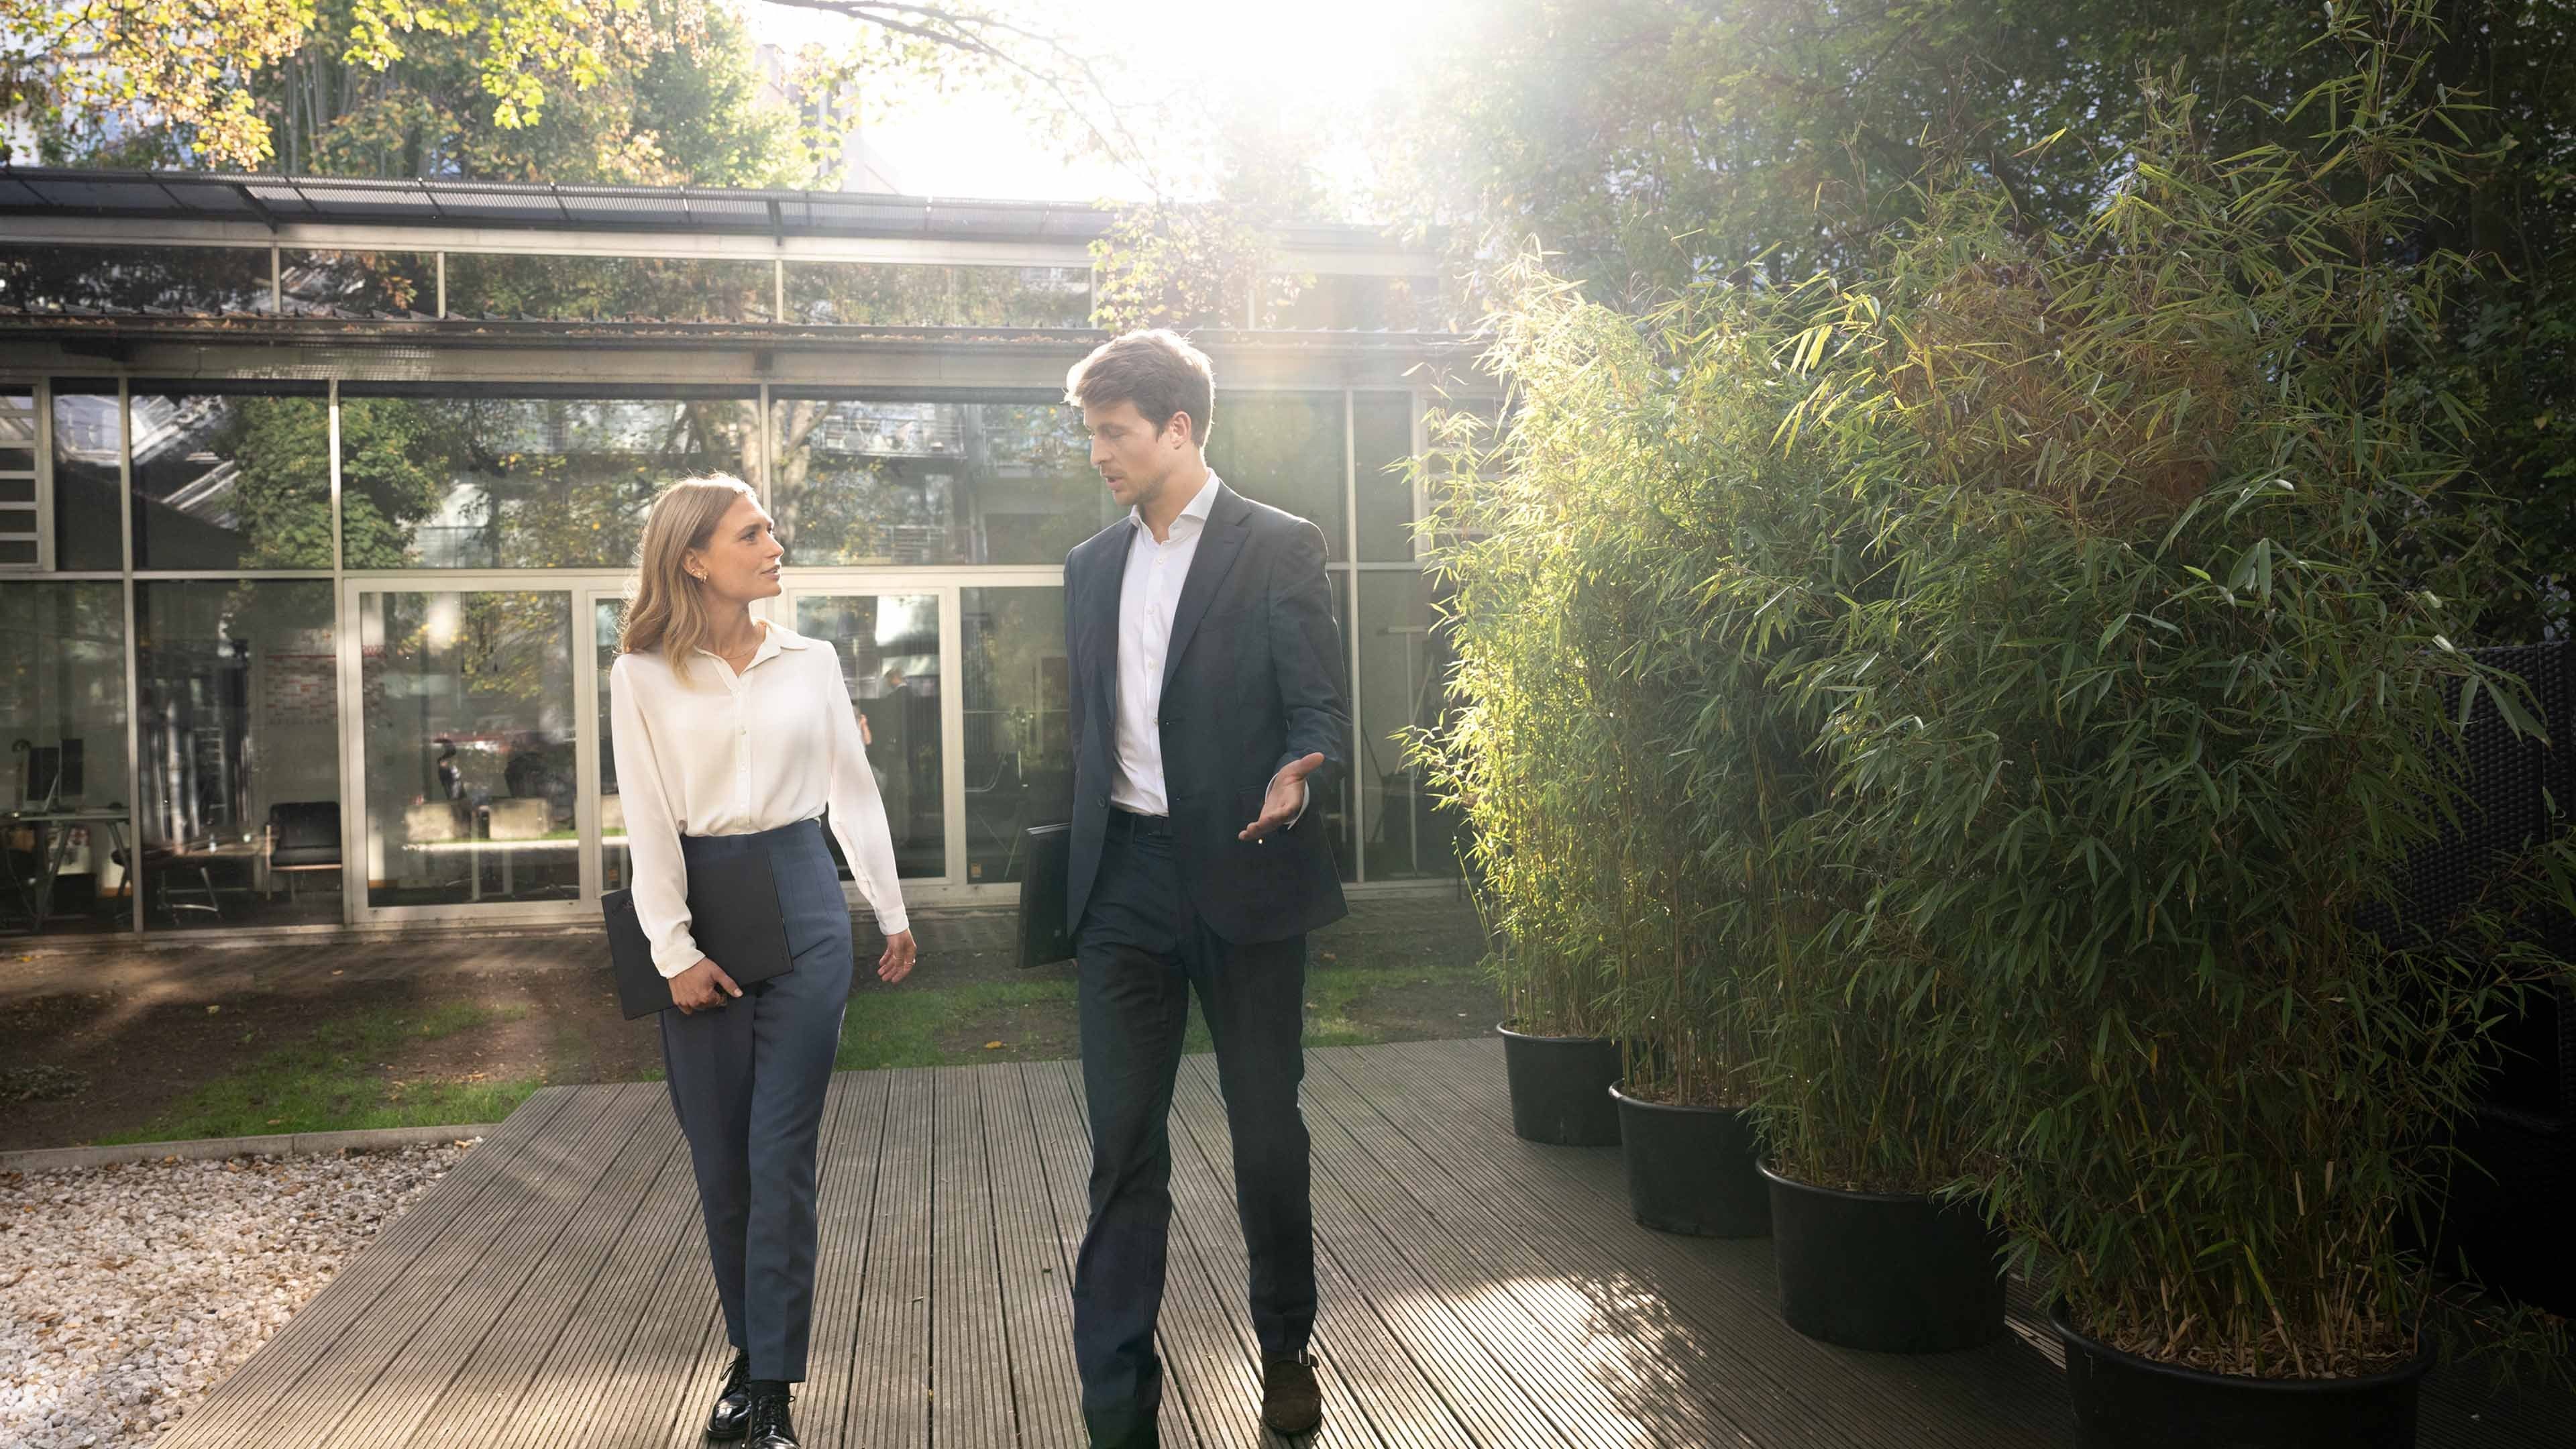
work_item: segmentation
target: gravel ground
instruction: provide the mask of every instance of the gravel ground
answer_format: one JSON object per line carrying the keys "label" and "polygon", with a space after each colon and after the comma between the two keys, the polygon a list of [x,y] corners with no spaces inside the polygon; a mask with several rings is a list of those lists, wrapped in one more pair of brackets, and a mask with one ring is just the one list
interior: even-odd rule
{"label": "gravel ground", "polygon": [[30,1449],[106,1449],[150,1443],[261,1345],[382,1227],[424,1193],[471,1143],[361,1155],[150,1163],[65,1172],[0,1173],[0,1445]]}

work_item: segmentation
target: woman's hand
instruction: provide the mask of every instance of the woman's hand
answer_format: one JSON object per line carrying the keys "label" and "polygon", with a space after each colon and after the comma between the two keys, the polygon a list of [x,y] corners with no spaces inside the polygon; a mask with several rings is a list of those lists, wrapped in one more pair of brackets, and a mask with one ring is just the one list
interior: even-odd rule
{"label": "woman's hand", "polygon": [[885,950],[877,966],[877,971],[881,979],[889,984],[898,983],[910,973],[917,958],[917,945],[911,932],[907,930],[888,936]]}
{"label": "woman's hand", "polygon": [[721,1006],[730,999],[742,996],[741,988],[710,958],[702,957],[695,965],[669,979],[674,1005],[685,1014]]}

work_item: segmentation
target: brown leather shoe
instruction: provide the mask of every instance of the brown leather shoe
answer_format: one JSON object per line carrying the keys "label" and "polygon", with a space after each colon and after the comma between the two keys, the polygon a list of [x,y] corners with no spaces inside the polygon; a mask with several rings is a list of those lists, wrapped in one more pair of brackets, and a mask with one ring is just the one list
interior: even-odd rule
{"label": "brown leather shoe", "polygon": [[1322,1416],[1321,1390],[1315,1371],[1315,1358],[1308,1352],[1265,1358],[1262,1417],[1266,1426],[1280,1435],[1292,1437],[1310,1433],[1319,1426]]}

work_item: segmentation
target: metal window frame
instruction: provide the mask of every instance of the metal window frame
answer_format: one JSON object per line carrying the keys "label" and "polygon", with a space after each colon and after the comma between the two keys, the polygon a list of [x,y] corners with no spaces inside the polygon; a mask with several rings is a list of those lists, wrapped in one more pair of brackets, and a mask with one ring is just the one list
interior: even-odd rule
{"label": "metal window frame", "polygon": [[[39,570],[9,576],[60,582],[117,582],[125,616],[125,709],[130,857],[128,933],[149,932],[141,857],[139,585],[160,581],[299,580],[331,583],[338,692],[335,702],[344,863],[341,925],[253,928],[267,934],[481,924],[573,924],[591,919],[601,885],[599,679],[592,617],[597,601],[623,591],[625,570],[591,567],[531,570],[351,569],[345,555],[342,378],[326,378],[333,554],[328,570],[158,570],[138,567],[133,528],[132,397],[136,368],[118,375],[120,566],[113,570],[56,571],[53,496],[53,388],[48,377],[31,378],[38,422]],[[378,907],[365,903],[367,818],[362,597],[370,593],[489,590],[564,592],[573,611],[576,797],[580,894],[573,901]],[[970,880],[965,787],[962,600],[967,588],[1063,587],[1061,565],[956,564],[900,567],[800,566],[790,581],[790,593],[930,593],[939,598],[942,670],[962,686],[942,692],[941,727],[945,875],[906,881],[907,903],[924,906],[990,904],[1010,887]],[[1351,748],[1355,771],[1367,725],[1358,613],[1366,574],[1420,571],[1417,562],[1359,560],[1355,393],[1398,391],[1272,376],[1225,389],[1231,394],[1341,394],[1346,557],[1328,565],[1350,612]],[[811,390],[761,381],[753,390],[760,437],[751,455],[754,488],[766,504],[773,498],[776,469],[775,402],[786,393]],[[1367,826],[1372,812],[1363,781],[1352,779],[1353,886],[1368,887]],[[902,391],[934,402],[951,392],[992,393],[932,384],[913,388],[868,387],[868,392]],[[1410,389],[1415,450],[1422,448],[1426,405],[1418,388]],[[462,390],[507,389],[509,381],[459,379]],[[1034,382],[1025,390],[1041,401],[1052,389]],[[1413,511],[1419,516],[1423,489],[1416,479]],[[596,389],[605,396],[624,390],[611,381]]]}

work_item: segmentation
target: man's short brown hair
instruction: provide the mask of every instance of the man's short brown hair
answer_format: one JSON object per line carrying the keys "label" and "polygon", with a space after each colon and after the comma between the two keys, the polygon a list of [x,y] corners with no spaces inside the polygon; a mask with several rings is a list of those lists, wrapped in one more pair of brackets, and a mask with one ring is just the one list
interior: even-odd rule
{"label": "man's short brown hair", "polygon": [[1190,418],[1193,441],[1204,447],[1212,427],[1213,377],[1211,361],[1181,335],[1165,328],[1130,332],[1100,346],[1067,372],[1066,403],[1081,407],[1110,407],[1122,401],[1133,403],[1140,415],[1159,432],[1177,415],[1186,414]]}

